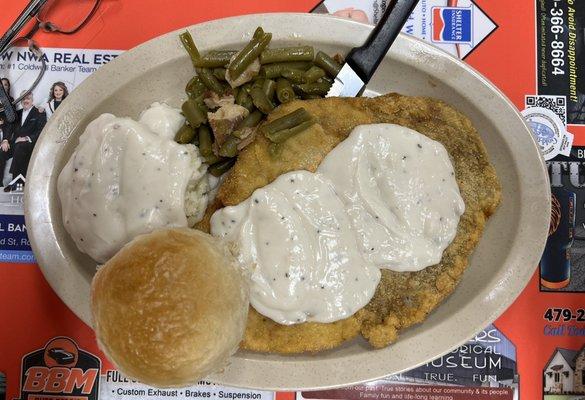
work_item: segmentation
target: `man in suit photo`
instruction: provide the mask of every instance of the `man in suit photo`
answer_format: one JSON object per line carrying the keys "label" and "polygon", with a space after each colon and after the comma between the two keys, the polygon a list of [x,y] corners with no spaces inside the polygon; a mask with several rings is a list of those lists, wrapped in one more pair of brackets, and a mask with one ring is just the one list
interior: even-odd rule
{"label": "man in suit photo", "polygon": [[12,140],[13,124],[8,123],[4,115],[0,113],[0,183],[3,187],[2,181],[8,160],[12,157],[12,146],[11,144]]}
{"label": "man in suit photo", "polygon": [[[12,136],[13,159],[10,171],[14,179],[20,175],[25,176],[34,146],[46,122],[46,117],[45,113],[38,110],[34,105],[33,93],[30,93],[21,100],[22,109],[17,111],[17,118],[14,124],[14,129]],[[13,187],[8,186],[3,190],[7,192],[15,189]]]}

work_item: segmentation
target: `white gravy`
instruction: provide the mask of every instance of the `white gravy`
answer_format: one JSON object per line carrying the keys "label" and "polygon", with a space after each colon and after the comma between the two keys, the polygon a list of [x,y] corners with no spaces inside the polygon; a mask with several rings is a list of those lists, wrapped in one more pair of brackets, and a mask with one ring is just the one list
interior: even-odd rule
{"label": "white gravy", "polygon": [[294,324],[308,321],[331,322],[346,318],[367,304],[372,297],[380,278],[380,267],[398,271],[416,271],[439,262],[443,251],[454,238],[459,220],[464,208],[448,153],[441,144],[405,127],[391,124],[374,124],[356,127],[349,137],[329,153],[316,172],[296,171],[284,174],[268,185],[255,191],[252,196],[238,205],[218,210],[211,218],[211,233],[237,244],[240,263],[252,267],[251,302],[257,311],[281,324]]}
{"label": "white gravy", "polygon": [[[79,249],[100,263],[105,262],[137,235],[165,227],[184,227],[188,225],[185,207],[185,200],[188,187],[197,187],[201,193],[207,192],[207,182],[206,169],[195,145],[179,145],[171,139],[175,136],[171,131],[182,125],[184,120],[179,111],[156,103],[142,115],[141,122],[104,113],[89,124],[80,138],[79,144],[58,178],[58,191],[61,202],[64,225]],[[207,195],[203,193],[200,197],[200,205],[203,211],[207,204]]]}

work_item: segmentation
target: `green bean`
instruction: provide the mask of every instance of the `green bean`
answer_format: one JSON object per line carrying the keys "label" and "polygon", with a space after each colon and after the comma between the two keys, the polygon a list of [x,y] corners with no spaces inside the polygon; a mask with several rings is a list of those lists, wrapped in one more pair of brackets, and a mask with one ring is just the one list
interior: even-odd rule
{"label": "green bean", "polygon": [[316,65],[326,71],[330,76],[334,77],[338,74],[341,69],[341,65],[336,62],[336,61],[326,54],[321,51],[319,51],[316,56],[314,62]]}
{"label": "green bean", "polygon": [[237,131],[238,131],[244,128],[251,127],[255,127],[260,122],[263,117],[263,115],[259,110],[255,110],[252,112],[245,118],[240,122],[236,128],[236,132],[233,133],[235,136]]}
{"label": "green bean", "polygon": [[230,63],[228,67],[228,71],[232,79],[236,80],[257,57],[262,53],[269,43],[272,37],[271,33],[266,33],[260,38],[253,38],[235,57]]}
{"label": "green bean", "polygon": [[282,73],[282,71],[292,69],[298,70],[305,71],[312,65],[310,62],[298,61],[300,62],[293,62],[277,63],[265,65],[261,67],[260,75],[268,79],[272,79],[280,77]]}
{"label": "green bean", "polygon": [[255,87],[262,88],[264,83],[266,79],[260,77],[251,82],[249,93],[253,87]]}
{"label": "green bean", "polygon": [[277,99],[282,103],[286,103],[291,101],[295,99],[295,94],[293,89],[289,81],[283,78],[279,78],[277,81],[276,90]]}
{"label": "green bean", "polygon": [[[202,107],[206,106],[205,105],[204,99],[205,97],[205,93],[203,93],[195,97],[190,98],[195,102]],[[207,90],[209,89],[205,88],[205,92],[209,91]]]}
{"label": "green bean", "polygon": [[250,110],[254,108],[254,105],[252,99],[246,90],[240,90],[236,99],[236,104],[240,105],[244,107],[250,111]]}
{"label": "green bean", "polygon": [[250,111],[254,108],[254,105],[252,99],[248,93],[247,89],[242,86],[238,92],[236,97],[235,98],[235,103],[244,107]]}
{"label": "green bean", "polygon": [[221,95],[224,91],[224,87],[222,85],[213,74],[211,70],[204,68],[196,68],[196,71],[207,88],[214,92]]}
{"label": "green bean", "polygon": [[205,157],[209,156],[213,154],[212,147],[213,139],[212,134],[210,128],[206,125],[201,125],[198,130],[199,144],[199,150],[201,154]]}
{"label": "green bean", "polygon": [[195,133],[192,142],[191,140],[191,144],[195,145],[195,146],[199,147],[199,137],[197,131],[194,130],[194,134]]}
{"label": "green bean", "polygon": [[281,76],[289,80],[289,81],[293,83],[299,83],[299,84],[304,82],[304,75],[303,71],[292,69],[282,70]]}
{"label": "green bean", "polygon": [[233,56],[237,53],[238,53],[238,50],[230,49],[222,49],[218,50],[212,50],[201,57],[203,58],[207,57],[219,59],[220,58],[226,59]]}
{"label": "green bean", "polygon": [[256,86],[252,86],[250,90],[250,95],[252,99],[253,103],[259,110],[265,114],[269,113],[275,108],[271,101],[267,98],[266,94],[261,87]]}
{"label": "green bean", "polygon": [[[220,81],[221,86],[222,84],[222,90],[223,90],[220,94],[221,96],[222,92],[224,94],[233,94],[233,89],[235,89],[231,87],[230,84],[225,81]],[[219,82],[219,79],[218,80]]]}
{"label": "green bean", "polygon": [[200,59],[200,55],[198,50],[191,35],[188,31],[184,31],[186,32],[180,34],[180,39],[185,49],[189,55],[194,66]]}
{"label": "green bean", "polygon": [[304,122],[311,120],[312,118],[311,114],[301,107],[294,111],[277,119],[265,124],[261,126],[260,130],[267,137],[279,131],[288,129],[298,125]]}
{"label": "green bean", "polygon": [[[238,87],[242,90],[249,94],[250,89],[252,85],[255,81],[255,80],[251,82],[248,82]],[[257,79],[259,78],[254,78]]]}
{"label": "green bean", "polygon": [[234,50],[218,50],[214,51],[211,51],[201,57],[192,63],[199,68],[204,68],[225,67],[229,63],[231,58],[238,52]]}
{"label": "green bean", "polygon": [[242,141],[248,137],[256,131],[256,127],[246,127],[239,130],[236,130],[232,132],[232,136],[236,137],[237,138],[241,141]]}
{"label": "green bean", "polygon": [[195,129],[189,125],[185,124],[180,129],[175,136],[175,140],[177,143],[184,144],[191,143],[194,139],[196,135],[195,134]]}
{"label": "green bean", "polygon": [[234,164],[236,160],[235,158],[228,158],[230,159],[223,160],[216,163],[215,163],[208,168],[208,170],[212,175],[217,177],[228,171]]}
{"label": "green bean", "polygon": [[206,164],[211,165],[223,160],[223,158],[218,156],[212,152],[210,155],[206,156],[203,157]]}
{"label": "green bean", "polygon": [[260,64],[267,64],[280,62],[303,61],[313,61],[314,55],[314,50],[312,46],[296,46],[298,47],[278,48],[268,49],[264,50],[260,56]]}
{"label": "green bean", "polygon": [[239,130],[234,130],[231,135],[238,139],[242,140],[243,139],[247,137],[249,133],[249,129],[252,129],[250,128],[243,128]]}
{"label": "green bean", "polygon": [[240,141],[239,139],[233,136],[229,136],[226,140],[220,147],[218,152],[220,156],[225,157],[234,157],[236,156],[238,151],[237,147]]}
{"label": "green bean", "polygon": [[256,39],[261,39],[264,35],[265,33],[262,27],[258,26],[260,27],[257,27],[253,35],[253,38]]}
{"label": "green bean", "polygon": [[331,84],[333,84],[334,80],[334,79],[327,76],[325,76],[321,78],[316,82],[327,82]]}
{"label": "green bean", "polygon": [[278,131],[266,137],[270,140],[275,143],[282,143],[291,137],[296,135],[301,132],[304,131],[315,123],[315,119],[311,118],[311,119],[291,128]]}
{"label": "green bean", "polygon": [[213,69],[213,75],[220,81],[224,81],[226,80],[225,76],[226,72],[226,69],[221,67],[217,67]]}
{"label": "green bean", "polygon": [[194,99],[188,99],[182,106],[182,111],[184,115],[189,123],[193,128],[198,128],[202,124],[204,124],[207,120],[207,110],[200,104]]}
{"label": "green bean", "polygon": [[331,87],[331,84],[327,82],[316,82],[312,83],[307,83],[295,85],[303,94],[325,96]]}
{"label": "green bean", "polygon": [[[192,97],[187,100],[191,100],[199,109],[202,113],[206,115],[208,110],[208,108],[205,103],[204,100],[204,95],[199,95],[201,96],[193,97]],[[206,121],[202,122],[206,124]]]}
{"label": "green bean", "polygon": [[306,93],[305,93],[300,89],[299,84],[292,84],[293,89],[295,93],[297,96],[298,97],[302,98],[303,95],[306,95]]}
{"label": "green bean", "polygon": [[201,96],[207,89],[205,85],[203,83],[200,77],[196,75],[189,82],[186,86],[185,90],[186,94],[188,94],[189,97],[194,98]]}
{"label": "green bean", "polygon": [[275,93],[276,87],[276,82],[272,80],[268,79],[267,79],[263,82],[262,89],[265,93],[268,99],[268,100],[273,101]]}
{"label": "green bean", "polygon": [[310,83],[315,82],[326,75],[326,73],[322,68],[315,66],[314,66],[304,73],[304,81],[308,83]]}

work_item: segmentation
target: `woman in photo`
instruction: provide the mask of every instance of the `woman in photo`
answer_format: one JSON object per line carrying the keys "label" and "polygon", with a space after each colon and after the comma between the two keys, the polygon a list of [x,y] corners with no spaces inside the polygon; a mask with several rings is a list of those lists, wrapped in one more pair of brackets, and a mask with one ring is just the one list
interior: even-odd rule
{"label": "woman in photo", "polygon": [[6,93],[9,97],[12,102],[14,100],[11,95],[11,84],[9,79],[7,78],[1,78],[0,81]]}
{"label": "woman in photo", "polygon": [[64,82],[55,82],[52,86],[50,90],[49,100],[46,105],[45,110],[47,119],[51,117],[51,116],[59,106],[64,99],[68,96],[68,91],[67,87]]}
{"label": "woman in photo", "polygon": [[[11,84],[9,79],[7,78],[0,78],[0,83],[2,86],[5,92],[8,96],[10,101],[13,102],[14,100],[12,96],[11,95]],[[5,119],[5,115],[4,111],[0,111],[0,118]]]}

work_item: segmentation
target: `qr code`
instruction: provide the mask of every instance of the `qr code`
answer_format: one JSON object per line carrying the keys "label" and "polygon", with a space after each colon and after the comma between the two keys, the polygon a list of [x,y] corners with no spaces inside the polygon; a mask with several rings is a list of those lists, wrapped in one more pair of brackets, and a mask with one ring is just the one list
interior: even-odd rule
{"label": "qr code", "polygon": [[525,96],[525,108],[539,107],[551,110],[558,115],[561,120],[566,126],[567,122],[567,107],[566,96],[535,95],[531,95],[529,96]]}

